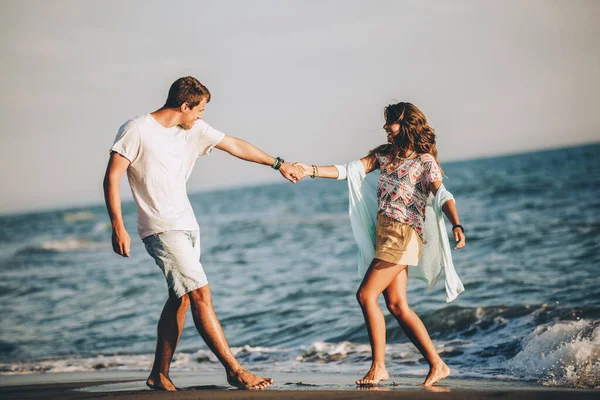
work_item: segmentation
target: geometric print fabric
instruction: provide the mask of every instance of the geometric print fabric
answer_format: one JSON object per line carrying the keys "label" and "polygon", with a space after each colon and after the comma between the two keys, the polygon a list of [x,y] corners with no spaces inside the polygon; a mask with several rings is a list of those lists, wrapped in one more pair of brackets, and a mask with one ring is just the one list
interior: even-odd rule
{"label": "geometric print fabric", "polygon": [[412,227],[423,241],[423,222],[425,218],[425,212],[427,199],[431,191],[431,182],[443,180],[439,166],[431,154],[425,153],[411,159],[401,159],[392,164],[393,156],[385,154],[376,154],[380,169],[377,193],[379,206],[377,212]]}

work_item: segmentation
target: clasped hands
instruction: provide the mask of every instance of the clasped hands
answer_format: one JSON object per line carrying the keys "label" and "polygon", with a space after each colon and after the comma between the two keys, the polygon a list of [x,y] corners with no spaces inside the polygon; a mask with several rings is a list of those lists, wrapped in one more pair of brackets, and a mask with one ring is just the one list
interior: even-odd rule
{"label": "clasped hands", "polygon": [[287,179],[292,183],[296,183],[305,177],[313,175],[313,170],[312,166],[297,162],[292,163],[290,162],[284,162],[281,166],[279,170],[283,177]]}

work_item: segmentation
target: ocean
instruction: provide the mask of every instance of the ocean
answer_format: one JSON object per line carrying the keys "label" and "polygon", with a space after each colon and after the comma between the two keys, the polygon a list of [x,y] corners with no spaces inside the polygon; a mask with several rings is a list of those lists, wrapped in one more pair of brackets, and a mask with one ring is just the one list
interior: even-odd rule
{"label": "ocean", "polygon": [[[586,146],[442,164],[448,177],[446,187],[454,194],[467,238],[467,248],[453,251],[454,265],[467,290],[456,301],[446,304],[443,281],[426,294],[423,281],[409,281],[408,298],[414,310],[421,316],[439,352],[456,377],[526,381],[555,386],[592,388],[600,386],[600,143]],[[307,179],[295,185],[285,183],[190,194],[190,198],[201,227],[202,255],[201,259],[210,282],[215,309],[235,354],[247,368],[258,371],[353,373],[359,379],[370,367],[369,341],[355,293],[360,281],[357,275],[356,247],[348,218],[348,196],[345,182]],[[111,252],[109,219],[103,205],[63,210],[0,216],[0,374],[105,370],[150,370],[156,339],[156,324],[167,295],[165,280],[137,236],[135,203],[123,203],[124,220],[132,239],[131,259],[124,259]],[[425,376],[428,366],[381,303],[387,322],[387,364],[391,376]],[[189,315],[172,367],[174,371],[222,370],[198,334]]]}

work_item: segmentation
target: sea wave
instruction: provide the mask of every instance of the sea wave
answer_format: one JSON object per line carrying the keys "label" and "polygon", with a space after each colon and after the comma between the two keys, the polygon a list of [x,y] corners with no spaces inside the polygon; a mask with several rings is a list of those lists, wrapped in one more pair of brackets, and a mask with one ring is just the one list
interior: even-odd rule
{"label": "sea wave", "polygon": [[[544,303],[542,304],[520,305],[495,305],[484,307],[466,307],[451,305],[440,309],[423,312],[419,314],[433,339],[444,340],[482,338],[488,343],[490,333],[494,334],[494,340],[498,342],[505,341],[514,336],[516,332],[526,336],[535,326],[546,324],[553,321],[568,321],[582,319],[596,320],[600,312],[600,308],[594,307],[568,308]],[[368,343],[368,334],[362,323],[348,329],[344,334],[328,338],[329,342],[341,342],[345,341]],[[386,316],[388,342],[399,341],[405,341],[406,337],[392,316]],[[516,355],[516,350],[514,354],[505,354],[508,358]]]}
{"label": "sea wave", "polygon": [[[535,328],[521,343],[521,349],[516,356],[508,360],[503,356],[483,358],[480,347],[466,340],[435,341],[436,349],[452,369],[454,377],[536,381],[551,386],[586,388],[600,388],[600,321],[579,321],[559,322]],[[321,371],[325,373],[342,371],[360,374],[371,362],[370,346],[364,343],[316,341],[307,346],[291,348],[241,346],[232,348],[233,354],[245,365],[251,368],[261,368],[265,370],[283,370],[290,372]],[[81,372],[99,370],[148,371],[152,366],[153,354],[137,355],[103,355],[85,358],[75,358],[30,362],[0,364],[0,374],[6,375],[36,373]],[[388,344],[386,350],[388,368],[392,374],[409,376],[426,375],[428,366],[416,347],[409,342]],[[171,368],[175,371],[219,371],[221,367],[215,355],[209,349],[201,349],[195,352],[179,352],[175,354]]]}
{"label": "sea wave", "polygon": [[508,363],[509,368],[517,374],[525,376],[534,376],[540,378],[544,384],[555,386],[563,386],[596,388],[600,387],[600,321],[581,320],[577,321],[560,322],[536,327],[523,342],[523,349],[513,358]]}
{"label": "sea wave", "polygon": [[[0,364],[0,375],[10,375],[36,373],[82,372],[100,370],[117,370],[130,371],[149,370],[152,366],[154,355],[150,354],[125,354],[121,355],[100,355],[93,357],[56,359],[33,362],[23,362]],[[217,358],[212,351],[204,348],[192,353],[180,352],[175,353],[171,366],[172,371],[193,371],[211,369],[222,369]],[[232,352],[242,363],[258,363],[266,361],[272,362],[283,354],[288,354],[291,349],[285,349],[269,347],[249,346],[231,347]]]}
{"label": "sea wave", "polygon": [[84,372],[98,370],[146,370],[152,367],[153,355],[100,355],[95,357],[59,359],[34,362],[12,363],[0,364],[0,374],[8,375],[36,373]]}
{"label": "sea wave", "polygon": [[296,357],[296,361],[305,362],[315,362],[319,363],[340,362],[349,358],[366,357],[370,357],[370,345],[366,344],[357,344],[346,341],[335,343],[329,343],[321,341],[316,341],[309,346]]}

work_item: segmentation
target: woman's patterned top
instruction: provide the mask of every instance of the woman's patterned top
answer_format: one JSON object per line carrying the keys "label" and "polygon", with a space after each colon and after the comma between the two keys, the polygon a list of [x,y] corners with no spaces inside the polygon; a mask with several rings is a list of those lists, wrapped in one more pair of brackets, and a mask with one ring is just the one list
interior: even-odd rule
{"label": "woman's patterned top", "polygon": [[379,207],[377,212],[412,227],[423,241],[423,225],[427,199],[431,191],[431,182],[442,180],[442,174],[439,166],[432,155],[425,153],[411,159],[397,160],[396,165],[392,165],[393,155],[376,154],[381,173],[379,178],[377,191]]}

